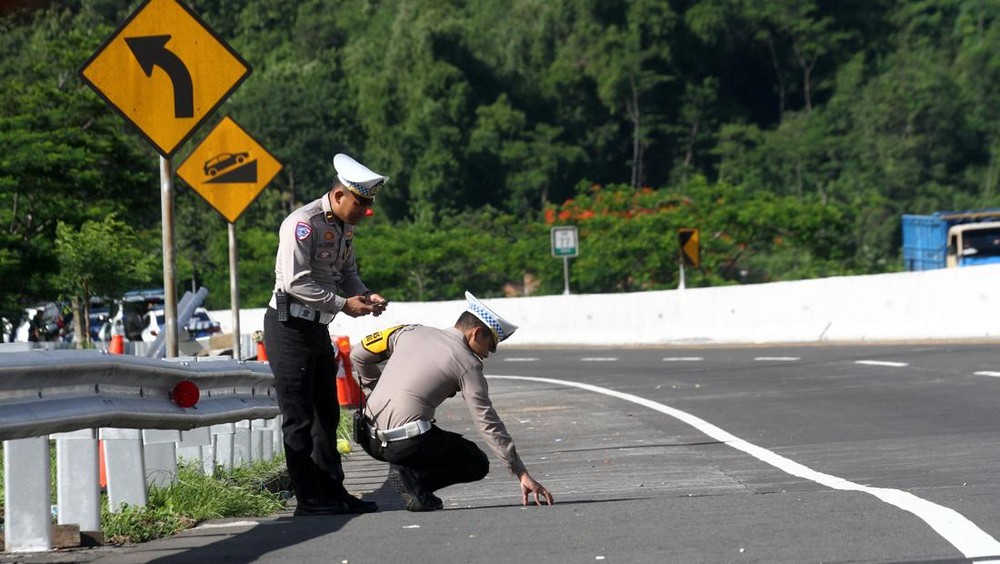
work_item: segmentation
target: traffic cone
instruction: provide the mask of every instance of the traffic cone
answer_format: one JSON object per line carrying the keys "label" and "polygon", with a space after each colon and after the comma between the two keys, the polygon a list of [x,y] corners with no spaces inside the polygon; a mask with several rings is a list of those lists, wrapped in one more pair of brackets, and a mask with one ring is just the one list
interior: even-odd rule
{"label": "traffic cone", "polygon": [[353,376],[352,371],[352,365],[350,359],[350,352],[351,348],[349,337],[345,336],[337,336],[335,340],[341,361],[341,365],[338,369],[337,376],[337,390],[340,406],[351,409],[357,408],[360,404],[361,394],[360,386]]}
{"label": "traffic cone", "polygon": [[124,354],[124,339],[122,335],[113,335],[108,350],[109,354],[121,355]]}
{"label": "traffic cone", "polygon": [[264,342],[264,332],[261,330],[257,330],[252,334],[252,338],[256,345],[257,354],[256,359],[259,362],[268,362],[268,359]]}

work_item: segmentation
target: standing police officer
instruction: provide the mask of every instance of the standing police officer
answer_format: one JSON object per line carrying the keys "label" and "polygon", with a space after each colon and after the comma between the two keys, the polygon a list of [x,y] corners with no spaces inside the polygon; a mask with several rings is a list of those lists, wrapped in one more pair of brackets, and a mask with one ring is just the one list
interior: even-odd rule
{"label": "standing police officer", "polygon": [[[553,504],[552,493],[531,477],[517,453],[512,439],[493,407],[483,371],[483,360],[518,328],[492,311],[467,291],[468,309],[460,315],[453,328],[442,329],[413,325],[396,326],[370,335],[352,349],[351,358],[363,388],[370,393],[366,407],[368,433],[360,438],[362,448],[376,459],[390,463],[390,480],[403,499],[405,508],[410,511],[431,511],[443,508],[443,502],[433,492],[453,484],[477,481],[485,477],[489,469],[488,459],[475,443],[456,433],[443,430],[434,424],[435,409],[447,398],[460,393],[488,445],[519,480],[523,504],[527,505],[531,493],[536,504]],[[384,370],[378,364],[387,360]]]}
{"label": "standing police officer", "polygon": [[351,496],[343,486],[344,476],[339,453],[336,448],[339,407],[336,385],[336,356],[327,326],[339,311],[353,317],[382,314],[387,304],[379,294],[371,292],[360,279],[353,245],[355,226],[371,207],[378,192],[388,178],[372,171],[347,155],[337,154],[333,160],[338,177],[332,189],[322,197],[293,211],[281,224],[275,268],[275,291],[264,317],[264,341],[274,377],[279,407],[283,417],[282,430],[286,463],[297,501],[295,515],[322,515],[378,511],[376,503]]}

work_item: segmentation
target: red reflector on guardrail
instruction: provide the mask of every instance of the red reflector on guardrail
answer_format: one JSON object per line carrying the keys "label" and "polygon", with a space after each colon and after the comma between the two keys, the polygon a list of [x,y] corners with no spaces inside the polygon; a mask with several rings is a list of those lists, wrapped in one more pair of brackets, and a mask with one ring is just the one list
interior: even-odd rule
{"label": "red reflector on guardrail", "polygon": [[179,406],[183,408],[193,407],[198,402],[200,395],[200,391],[197,385],[193,382],[188,380],[177,383],[171,392],[171,399]]}

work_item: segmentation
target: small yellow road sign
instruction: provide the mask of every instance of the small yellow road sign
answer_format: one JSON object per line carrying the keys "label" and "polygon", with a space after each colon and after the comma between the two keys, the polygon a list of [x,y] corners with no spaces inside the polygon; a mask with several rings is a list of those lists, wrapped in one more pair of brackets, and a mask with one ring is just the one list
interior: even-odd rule
{"label": "small yellow road sign", "polygon": [[681,254],[682,259],[685,265],[697,268],[700,267],[700,233],[698,228],[680,228],[678,231]]}
{"label": "small yellow road sign", "polygon": [[282,168],[280,163],[230,117],[226,116],[192,152],[177,169],[177,175],[193,188],[227,220],[233,224],[250,204]]}
{"label": "small yellow road sign", "polygon": [[146,0],[98,49],[79,71],[81,78],[125,119],[136,126],[161,155],[169,158],[194,131],[232,92],[251,72],[250,66],[220,38],[189,8],[177,0]]}

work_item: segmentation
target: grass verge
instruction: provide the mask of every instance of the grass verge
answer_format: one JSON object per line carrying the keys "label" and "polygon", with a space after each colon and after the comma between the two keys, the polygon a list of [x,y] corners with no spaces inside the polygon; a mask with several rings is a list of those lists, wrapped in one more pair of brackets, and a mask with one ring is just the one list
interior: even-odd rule
{"label": "grass verge", "polygon": [[115,512],[111,512],[105,496],[102,502],[102,528],[107,544],[139,543],[171,535],[191,527],[204,520],[229,517],[258,517],[270,515],[282,509],[284,502],[279,492],[287,487],[287,477],[283,457],[229,470],[217,469],[214,476],[205,476],[197,463],[185,463],[178,466],[177,480],[168,487],[149,487],[147,506],[143,507],[124,506]]}

